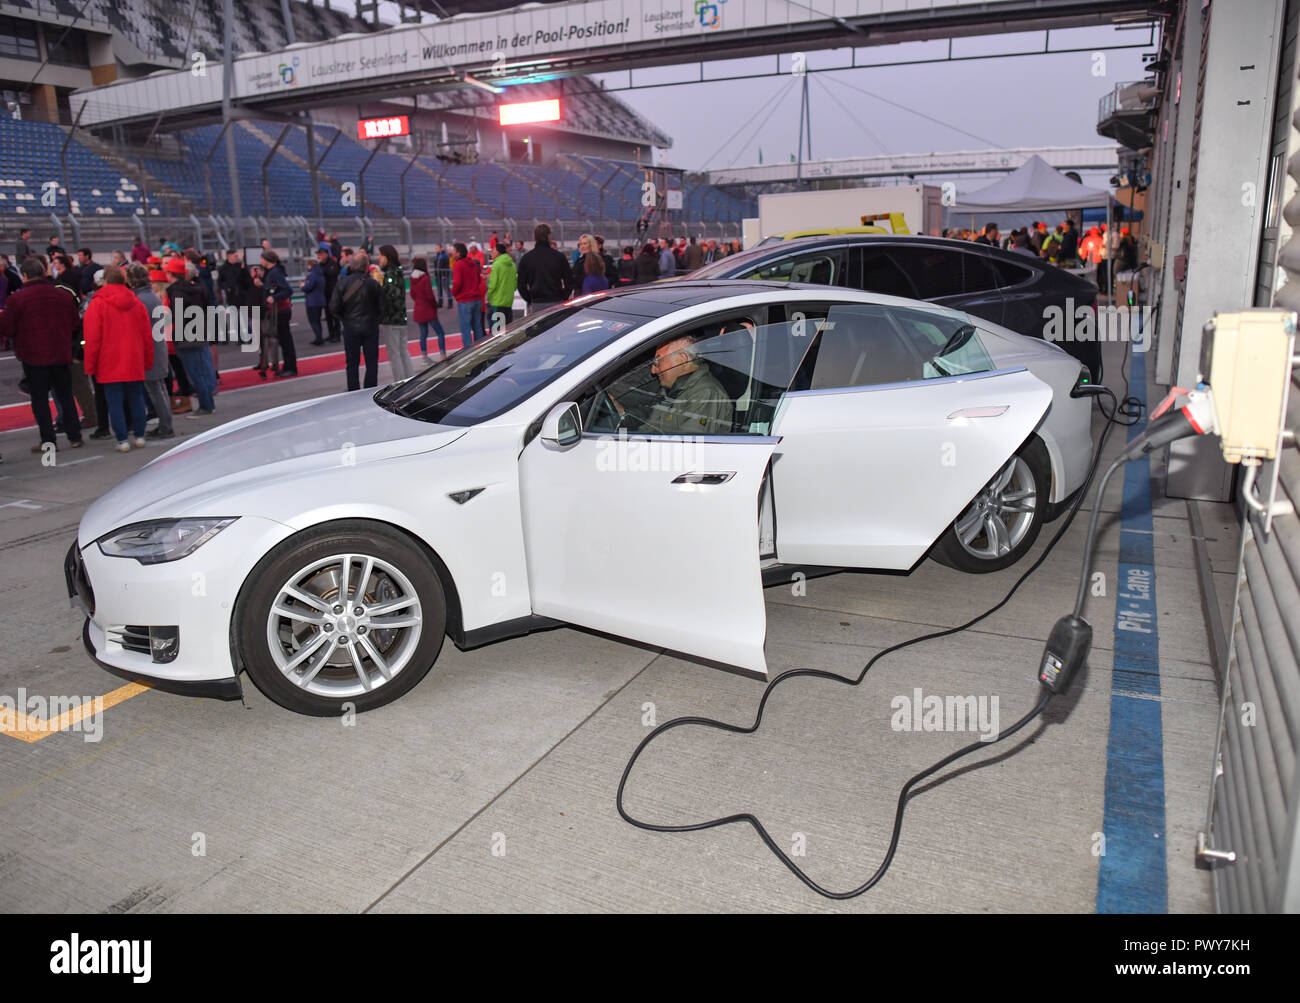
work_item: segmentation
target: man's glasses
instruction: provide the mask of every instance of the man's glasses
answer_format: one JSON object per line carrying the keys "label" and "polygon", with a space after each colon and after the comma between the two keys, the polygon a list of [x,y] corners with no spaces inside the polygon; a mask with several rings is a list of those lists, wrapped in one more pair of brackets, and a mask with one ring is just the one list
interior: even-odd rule
{"label": "man's glasses", "polygon": [[652,359],[651,368],[654,369],[673,368],[667,363],[671,358],[676,355],[682,354],[681,350],[677,350],[660,356],[656,356]]}

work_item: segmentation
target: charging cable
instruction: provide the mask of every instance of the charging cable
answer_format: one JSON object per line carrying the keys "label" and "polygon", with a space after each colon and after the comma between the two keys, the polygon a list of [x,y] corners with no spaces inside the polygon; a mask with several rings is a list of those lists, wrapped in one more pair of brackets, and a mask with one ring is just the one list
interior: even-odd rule
{"label": "charging cable", "polygon": [[[1058,621],[1050,635],[1038,671],[1043,690],[1034,708],[991,741],[977,741],[952,753],[910,778],[899,793],[889,846],[878,868],[865,882],[852,890],[836,892],[813,881],[781,848],[756,816],[748,811],[687,825],[660,825],[636,819],[624,808],[624,793],[629,776],[642,753],[660,735],[676,727],[693,724],[737,734],[753,734],[759,729],[768,700],[775,688],[790,678],[807,677],[824,679],[856,687],[879,660],[906,647],[966,631],[1002,608],[1045,560],[1069,528],[1094,477],[1109,433],[1117,425],[1131,425],[1140,419],[1141,400],[1127,397],[1121,403],[1110,389],[1099,385],[1091,389],[1106,420],[1083,487],[1078,491],[1066,517],[1042,553],[995,605],[959,626],[928,633],[885,648],[872,657],[854,679],[824,670],[802,668],[785,671],[770,681],[763,692],[753,723],[746,727],[696,715],[669,720],[651,731],[636,747],[624,770],[617,789],[616,805],[621,818],[640,829],[657,832],[695,832],[746,821],[774,855],[805,885],[826,898],[842,900],[858,897],[880,881],[892,863],[901,834],[903,813],[916,785],[958,759],[1011,737],[1040,715],[1053,696],[1065,691],[1090,651],[1092,630],[1082,614],[1102,496],[1113,472],[1127,462],[1176,439],[1213,429],[1213,422],[1207,396],[1193,391],[1187,405],[1157,418],[1106,470],[1096,493],[1085,546],[1080,588],[1074,612]],[[1113,405],[1109,413],[1099,401],[1107,395]],[[1120,421],[1122,414],[1131,420]]]}

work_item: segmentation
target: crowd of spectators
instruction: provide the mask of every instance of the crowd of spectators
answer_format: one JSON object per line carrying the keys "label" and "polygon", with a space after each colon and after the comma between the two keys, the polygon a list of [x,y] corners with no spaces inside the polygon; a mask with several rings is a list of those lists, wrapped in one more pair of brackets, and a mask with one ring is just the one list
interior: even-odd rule
{"label": "crowd of spectators", "polygon": [[[582,234],[569,254],[560,249],[547,224],[539,224],[531,248],[507,235],[442,244],[411,260],[408,274],[394,245],[345,247],[336,234],[315,233],[315,254],[301,262],[302,277],[295,292],[280,254],[264,239],[257,262],[246,262],[236,247],[214,256],[163,238],[152,247],[139,238],[128,252],[112,251],[102,263],[88,246],[69,254],[54,235],[43,249],[32,243],[31,229],[20,231],[12,256],[0,252],[0,349],[12,348],[22,367],[21,389],[29,394],[40,437],[32,452],[56,449],[60,433],[72,448],[83,446],[83,425],[92,439],[114,439],[121,453],[144,446],[148,440],[174,438],[173,414],[195,418],[214,414],[220,385],[219,345],[234,340],[259,343],[255,370],[261,378],[285,379],[299,375],[292,325],[295,294],[300,296],[313,344],[342,343],[348,390],[376,386],[381,337],[396,380],[414,373],[407,337],[409,321],[418,325],[421,361],[428,364],[447,358],[447,334],[438,312],[455,306],[463,348],[500,332],[515,319],[517,296],[529,313],[583,295],[685,274],[741,249],[738,241],[667,237],[607,250],[603,235]],[[230,330],[213,331],[212,307],[228,308]],[[430,327],[437,342],[436,355],[429,354]]]}
{"label": "crowd of spectators", "polygon": [[1097,267],[1113,258],[1117,293],[1136,281],[1138,266],[1138,246],[1128,227],[1109,228],[1105,223],[1093,224],[1081,235],[1073,219],[1067,218],[1050,229],[1047,222],[1037,221],[1002,235],[996,222],[988,222],[981,230],[945,229],[941,236],[954,239],[971,241],[1001,248],[1008,251],[1042,259],[1065,268],[1095,268],[1100,288],[1106,293],[1110,270]]}

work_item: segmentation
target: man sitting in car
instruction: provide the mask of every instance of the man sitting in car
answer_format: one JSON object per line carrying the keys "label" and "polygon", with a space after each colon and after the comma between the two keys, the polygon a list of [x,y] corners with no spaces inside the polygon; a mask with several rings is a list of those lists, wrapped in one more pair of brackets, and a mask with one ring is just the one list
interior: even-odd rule
{"label": "man sitting in car", "polygon": [[644,433],[689,435],[726,434],[731,432],[735,406],[724,389],[696,353],[694,346],[697,338],[687,335],[657,347],[650,370],[660,383],[660,395],[643,419],[631,416],[619,401],[611,396],[611,400],[620,415],[620,426]]}

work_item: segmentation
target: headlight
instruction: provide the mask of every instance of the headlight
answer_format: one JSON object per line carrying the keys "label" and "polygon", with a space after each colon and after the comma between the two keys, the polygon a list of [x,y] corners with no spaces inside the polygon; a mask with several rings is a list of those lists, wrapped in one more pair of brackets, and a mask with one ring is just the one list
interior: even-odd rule
{"label": "headlight", "polygon": [[160,520],[135,524],[110,533],[96,541],[102,554],[113,557],[133,558],[145,565],[170,562],[187,556],[234,522],[235,518],[190,518],[175,520]]}

